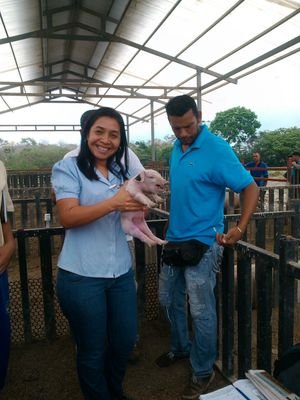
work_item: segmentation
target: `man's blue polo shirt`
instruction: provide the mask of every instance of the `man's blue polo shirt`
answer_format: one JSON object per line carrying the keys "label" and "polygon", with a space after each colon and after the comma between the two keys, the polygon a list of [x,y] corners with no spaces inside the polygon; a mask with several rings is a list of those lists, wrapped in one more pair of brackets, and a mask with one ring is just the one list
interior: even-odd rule
{"label": "man's blue polo shirt", "polygon": [[192,239],[196,239],[209,245],[213,244],[216,234],[216,230],[223,233],[224,205],[226,186],[236,192],[240,192],[253,182],[253,178],[240,162],[227,142],[209,131],[206,125],[202,125],[200,133],[192,145],[183,153],[180,141],[176,140],[171,156],[170,165],[170,187],[171,193],[169,226],[167,232],[167,241],[182,241]]}

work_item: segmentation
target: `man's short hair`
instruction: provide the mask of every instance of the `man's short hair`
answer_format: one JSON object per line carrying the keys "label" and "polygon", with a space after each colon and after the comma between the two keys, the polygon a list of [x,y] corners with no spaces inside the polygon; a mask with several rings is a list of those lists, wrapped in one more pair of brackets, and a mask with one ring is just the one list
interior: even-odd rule
{"label": "man's short hair", "polygon": [[192,110],[195,116],[198,118],[199,113],[195,100],[191,97],[187,95],[181,95],[173,98],[169,100],[165,107],[168,116],[178,116],[180,117],[190,110]]}
{"label": "man's short hair", "polygon": [[291,154],[294,156],[300,156],[300,151],[295,151]]}

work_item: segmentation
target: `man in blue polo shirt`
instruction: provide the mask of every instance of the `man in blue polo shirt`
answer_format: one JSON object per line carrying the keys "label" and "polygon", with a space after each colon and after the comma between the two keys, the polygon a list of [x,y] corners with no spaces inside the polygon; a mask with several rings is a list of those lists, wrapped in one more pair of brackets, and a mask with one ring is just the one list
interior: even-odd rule
{"label": "man in blue polo shirt", "polygon": [[[214,377],[213,366],[216,359],[217,347],[217,321],[214,289],[216,281],[216,274],[219,270],[223,250],[223,246],[232,246],[240,239],[256,206],[258,198],[258,190],[252,176],[244,168],[227,142],[209,131],[206,125],[201,125],[201,114],[198,110],[195,102],[190,96],[185,95],[172,98],[166,105],[167,116],[172,129],[177,138],[170,158],[170,215],[166,238],[169,242],[163,252],[163,260],[159,280],[159,299],[169,319],[171,328],[171,346],[169,352],[161,355],[155,362],[161,367],[166,367],[180,359],[189,357],[192,369],[192,377],[182,395],[182,399],[198,399],[200,394],[206,391]],[[243,208],[239,224],[224,234],[224,199],[227,186],[235,192],[243,192]],[[193,322],[193,340],[189,338],[186,309],[186,295],[188,296],[190,312]]]}

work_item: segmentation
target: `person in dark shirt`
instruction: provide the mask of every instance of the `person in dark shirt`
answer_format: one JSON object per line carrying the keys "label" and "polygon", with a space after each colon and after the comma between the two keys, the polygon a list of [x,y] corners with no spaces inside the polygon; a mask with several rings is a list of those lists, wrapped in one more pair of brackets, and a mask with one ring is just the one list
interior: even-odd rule
{"label": "person in dark shirt", "polygon": [[287,182],[290,183],[291,183],[291,172],[293,159],[293,155],[292,153],[287,156],[287,171],[283,174],[284,178],[286,178]]}
{"label": "person in dark shirt", "polygon": [[[292,154],[291,173],[291,184],[294,185],[300,185],[300,151],[294,151]],[[300,197],[300,189],[299,187],[295,187],[293,196],[295,199],[299,199]]]}
{"label": "person in dark shirt", "polygon": [[268,166],[266,162],[261,161],[261,156],[259,152],[253,152],[252,156],[254,160],[245,164],[245,167],[250,170],[251,175],[253,176],[258,187],[263,187],[267,185],[268,173],[268,169],[267,171]]}
{"label": "person in dark shirt", "polygon": [[[255,151],[252,155],[253,161],[246,163],[245,166],[246,169],[249,169],[250,174],[252,175],[255,181],[255,182],[259,188],[263,188],[267,185],[268,173],[268,169],[267,171],[268,166],[266,162],[261,161],[261,155],[259,152]],[[264,205],[265,191],[264,189],[260,189],[259,200],[259,204],[261,211],[264,211]]]}
{"label": "person in dark shirt", "polygon": [[300,168],[300,151],[294,151],[292,154],[292,161],[291,166],[292,170],[291,172],[292,180],[292,184],[300,184],[299,174]]}

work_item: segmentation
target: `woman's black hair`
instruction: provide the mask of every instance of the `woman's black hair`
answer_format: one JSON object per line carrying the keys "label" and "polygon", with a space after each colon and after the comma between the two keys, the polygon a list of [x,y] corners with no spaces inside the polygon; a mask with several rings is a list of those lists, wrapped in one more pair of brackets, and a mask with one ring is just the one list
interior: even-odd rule
{"label": "woman's black hair", "polygon": [[[95,158],[88,146],[87,141],[87,137],[92,126],[99,117],[109,117],[114,119],[118,122],[120,129],[120,145],[116,153],[107,159],[107,166],[110,172],[120,178],[127,179],[128,169],[128,147],[124,122],[121,114],[114,109],[109,107],[102,107],[95,110],[90,110],[82,115],[81,120],[81,137],[80,150],[77,159],[77,165],[81,172],[90,180],[99,180],[95,170]],[[121,163],[121,159],[124,154],[124,164]],[[114,160],[117,165],[119,168],[114,165]]]}

